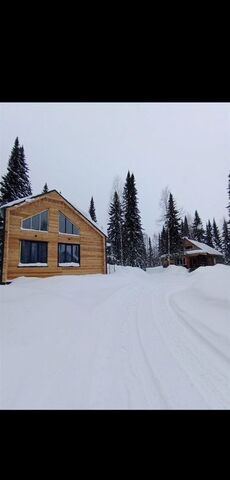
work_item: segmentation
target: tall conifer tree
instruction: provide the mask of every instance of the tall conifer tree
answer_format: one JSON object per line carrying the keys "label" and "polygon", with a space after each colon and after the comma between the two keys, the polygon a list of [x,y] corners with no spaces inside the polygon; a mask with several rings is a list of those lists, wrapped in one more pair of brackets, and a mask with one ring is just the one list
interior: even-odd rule
{"label": "tall conifer tree", "polygon": [[10,202],[17,199],[21,198],[26,197],[32,194],[32,191],[29,178],[29,170],[25,159],[24,148],[19,146],[19,140],[17,136],[9,159],[6,175],[3,175],[0,184],[1,204]]}
{"label": "tall conifer tree", "polygon": [[122,237],[123,231],[122,233],[123,227],[123,217],[121,205],[119,197],[117,191],[114,192],[113,200],[110,205],[109,213],[108,234],[108,239],[111,245],[110,252],[111,257],[114,263],[121,265],[123,264],[123,242]]}
{"label": "tall conifer tree", "polygon": [[219,230],[216,224],[215,219],[213,219],[213,244],[214,248],[221,252],[222,252],[222,244],[221,237],[219,231]]}
{"label": "tall conifer tree", "polygon": [[223,249],[224,260],[225,264],[230,265],[230,230],[227,221],[224,219],[222,235],[222,251]]}
{"label": "tall conifer tree", "polygon": [[89,212],[92,220],[95,222],[97,222],[95,209],[93,197],[91,197]]}
{"label": "tall conifer tree", "polygon": [[192,238],[193,240],[197,240],[199,242],[204,242],[205,238],[204,235],[205,233],[202,222],[198,213],[196,209],[195,214],[194,221],[192,227]]}
{"label": "tall conifer tree", "polygon": [[138,207],[137,190],[136,188],[134,174],[130,175],[130,172],[128,172],[124,188],[123,199],[124,222],[123,233],[123,247],[124,263],[125,265],[134,266],[145,268],[146,262],[146,250],[144,242],[142,228],[141,223],[141,219]]}
{"label": "tall conifer tree", "polygon": [[213,235],[212,226],[210,221],[209,219],[206,225],[205,238],[205,243],[209,246],[214,248],[213,239]]}
{"label": "tall conifer tree", "polygon": [[45,183],[43,189],[42,193],[47,193],[48,191],[48,187],[47,183]]}
{"label": "tall conifer tree", "polygon": [[180,232],[180,222],[179,213],[176,207],[175,201],[174,201],[172,193],[170,193],[168,202],[168,206],[166,216],[165,228],[167,233],[168,241],[168,253],[170,253],[170,255],[176,254],[180,252],[182,248],[182,242]]}

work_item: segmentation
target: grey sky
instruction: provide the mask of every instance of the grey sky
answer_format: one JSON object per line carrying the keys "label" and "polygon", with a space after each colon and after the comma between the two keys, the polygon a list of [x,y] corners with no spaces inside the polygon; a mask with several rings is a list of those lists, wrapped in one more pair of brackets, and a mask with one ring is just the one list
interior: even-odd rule
{"label": "grey sky", "polygon": [[227,214],[226,206],[228,201],[226,188],[230,169],[230,103],[216,103],[55,103],[2,103],[0,107],[0,159],[1,175],[5,173],[10,153],[16,136],[23,145],[30,170],[30,177],[34,194],[40,193],[46,181],[50,189],[56,188],[71,202],[75,203],[83,210],[88,210],[91,196],[94,197],[97,217],[105,227],[107,219],[107,211],[114,177],[118,175],[124,182],[128,169],[135,175],[143,227],[148,234],[160,231],[156,220],[160,217],[159,204],[162,189],[168,185],[178,204],[191,214],[197,209],[204,223],[214,216],[218,225]]}

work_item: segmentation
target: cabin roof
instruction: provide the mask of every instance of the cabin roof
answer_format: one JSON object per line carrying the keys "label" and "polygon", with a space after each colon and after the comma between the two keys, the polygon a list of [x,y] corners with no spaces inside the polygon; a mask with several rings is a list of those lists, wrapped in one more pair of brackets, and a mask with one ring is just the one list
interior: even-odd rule
{"label": "cabin roof", "polygon": [[104,227],[98,227],[97,223],[96,223],[91,219],[90,215],[79,208],[75,205],[71,203],[61,194],[56,190],[55,189],[51,190],[46,193],[44,193],[36,195],[32,195],[15,200],[12,201],[2,205],[0,205],[0,209],[7,208],[15,206],[20,205],[20,206],[25,203],[30,203],[36,200],[40,197],[47,195],[52,192],[55,192],[61,197],[82,216],[89,222],[99,231],[106,237],[107,237],[107,232],[106,234],[103,228]]}
{"label": "cabin roof", "polygon": [[187,240],[194,245],[194,246],[198,248],[195,250],[186,251],[185,255],[190,255],[202,253],[200,252],[204,253],[217,256],[222,256],[222,253],[221,253],[215,249],[203,243],[190,239],[187,237],[183,237],[183,239]]}

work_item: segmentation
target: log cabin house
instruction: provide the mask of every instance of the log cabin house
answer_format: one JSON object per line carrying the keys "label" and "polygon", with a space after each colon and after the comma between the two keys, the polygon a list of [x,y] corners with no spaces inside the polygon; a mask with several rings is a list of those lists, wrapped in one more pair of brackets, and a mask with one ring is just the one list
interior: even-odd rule
{"label": "log cabin house", "polygon": [[211,247],[203,243],[185,237],[182,239],[183,245],[183,250],[177,254],[173,255],[170,255],[170,260],[167,254],[161,256],[161,262],[164,267],[166,267],[170,264],[181,265],[185,267],[191,271],[201,266],[211,266],[223,262],[223,254]]}
{"label": "log cabin house", "polygon": [[59,193],[55,189],[49,192],[16,200],[0,207],[2,219],[1,226],[1,236],[2,252],[0,262],[1,283],[6,283],[20,276],[37,277],[46,277],[58,275],[107,274],[106,251],[106,234],[85,214],[71,204]]}

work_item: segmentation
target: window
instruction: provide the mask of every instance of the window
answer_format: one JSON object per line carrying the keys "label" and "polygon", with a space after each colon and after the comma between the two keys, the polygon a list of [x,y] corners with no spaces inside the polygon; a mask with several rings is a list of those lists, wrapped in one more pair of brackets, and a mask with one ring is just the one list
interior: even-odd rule
{"label": "window", "polygon": [[80,235],[80,229],[76,226],[70,222],[70,220],[61,213],[59,213],[59,233],[63,233],[73,235]]}
{"label": "window", "polygon": [[48,247],[47,249],[48,243],[46,242],[41,242],[22,240],[21,243],[21,255],[20,262],[19,266],[24,266],[28,265],[35,266],[47,266],[47,257]]}
{"label": "window", "polygon": [[22,228],[25,229],[29,229],[43,231],[48,231],[48,210],[46,210],[36,215],[26,219],[22,221]]}
{"label": "window", "polygon": [[58,262],[59,266],[80,266],[80,245],[78,244],[65,244],[61,243],[60,245],[59,243]]}

